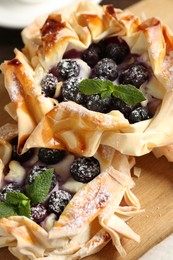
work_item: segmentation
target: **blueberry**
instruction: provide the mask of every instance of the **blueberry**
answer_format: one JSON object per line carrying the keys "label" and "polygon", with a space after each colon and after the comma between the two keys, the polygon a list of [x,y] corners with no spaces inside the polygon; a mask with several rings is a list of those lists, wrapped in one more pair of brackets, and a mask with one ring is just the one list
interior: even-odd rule
{"label": "blueberry", "polygon": [[5,185],[1,191],[0,196],[0,200],[5,200],[6,198],[7,193],[12,192],[22,192],[22,187],[18,186],[19,185],[12,183],[8,183],[10,184]]}
{"label": "blueberry", "polygon": [[128,68],[121,72],[120,76],[119,77],[119,83],[122,84],[130,84],[136,86],[138,88],[148,79],[149,75],[148,69],[144,66],[141,64],[133,64],[128,67]]}
{"label": "blueberry", "polygon": [[129,118],[129,122],[133,124],[134,123],[149,119],[151,117],[150,114],[150,113],[147,107],[137,107],[137,108],[133,110],[130,114],[128,120]]}
{"label": "blueberry", "polygon": [[82,54],[81,52],[75,49],[72,49],[68,50],[68,51],[64,53],[63,58],[64,59],[80,59]]}
{"label": "blueberry", "polygon": [[48,212],[53,213],[54,213],[59,217],[63,211],[67,204],[68,204],[72,197],[71,194],[66,191],[62,190],[60,190],[52,192],[48,200],[48,204],[47,209],[48,207]]}
{"label": "blueberry", "polygon": [[105,79],[114,80],[117,78],[118,74],[117,70],[117,66],[115,62],[111,59],[107,58],[104,58],[98,62],[94,68],[95,73],[97,77],[100,77],[101,76],[105,78]]}
{"label": "blueberry", "polygon": [[117,65],[118,64],[121,63],[127,56],[130,53],[129,48],[127,45],[118,43],[109,43],[106,47],[105,55],[106,57],[111,59],[115,61]]}
{"label": "blueberry", "polygon": [[[34,166],[33,166],[28,175],[26,181],[27,185],[28,184],[34,183],[33,182],[37,176],[41,174],[45,171],[49,169],[49,167],[45,166],[40,166],[36,165]],[[50,191],[54,188],[57,182],[56,178],[56,174],[54,170],[54,173],[52,177],[51,188],[50,186]]]}
{"label": "blueberry", "polygon": [[38,203],[38,204],[32,206],[31,209],[31,218],[30,216],[31,220],[32,220],[37,223],[39,223],[44,220],[47,214],[47,211],[45,207],[42,203]]}
{"label": "blueberry", "polygon": [[45,95],[47,97],[53,97],[55,94],[56,88],[57,82],[58,84],[58,80],[52,73],[48,73],[45,77],[45,78],[42,79],[41,84],[41,93]]}
{"label": "blueberry", "polygon": [[99,162],[96,158],[92,157],[80,157],[76,159],[75,159],[72,164],[70,168],[70,172],[72,176],[75,180],[83,183],[87,183],[96,177],[100,172],[100,166]]}
{"label": "blueberry", "polygon": [[13,160],[17,161],[21,163],[23,163],[27,161],[32,158],[32,157],[34,154],[34,149],[32,148],[28,150],[28,151],[23,154],[19,155],[17,151],[17,146],[18,145],[14,144],[12,146],[12,153],[11,160]]}
{"label": "blueberry", "polygon": [[124,102],[124,101],[113,96],[112,95],[111,102],[111,110],[119,110],[127,119],[129,116],[129,115],[131,112],[135,107],[134,105],[129,105]]}
{"label": "blueberry", "polygon": [[82,55],[82,59],[91,67],[95,66],[96,64],[100,59],[101,55],[101,51],[98,45],[93,43],[94,44],[92,44],[84,51]]}
{"label": "blueberry", "polygon": [[77,77],[79,75],[80,69],[79,65],[77,64],[76,60],[66,59],[59,61],[57,65],[57,66],[59,74],[61,75],[63,79],[67,79],[71,77]]}
{"label": "blueberry", "polygon": [[40,161],[46,164],[55,164],[61,160],[62,160],[65,155],[65,151],[63,150],[54,149],[46,148],[40,148],[38,153],[38,157]]}
{"label": "blueberry", "polygon": [[93,111],[104,113],[108,113],[110,110],[110,105],[111,99],[110,97],[102,99],[100,95],[98,94],[93,94],[95,95],[91,95],[87,96],[86,101],[86,108]]}
{"label": "blueberry", "polygon": [[78,84],[80,81],[80,79],[78,78],[72,77],[63,82],[62,88],[61,88],[63,100],[66,101],[70,100],[75,102],[79,104],[82,104],[84,101],[84,95],[81,93],[80,92],[78,88]]}

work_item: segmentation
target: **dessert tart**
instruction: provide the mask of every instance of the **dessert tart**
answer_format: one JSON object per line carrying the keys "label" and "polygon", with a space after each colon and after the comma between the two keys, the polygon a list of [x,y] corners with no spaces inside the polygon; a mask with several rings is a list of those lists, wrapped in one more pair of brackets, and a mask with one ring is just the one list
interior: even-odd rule
{"label": "dessert tart", "polygon": [[15,50],[16,57],[9,61],[5,61],[1,66],[4,77],[5,86],[10,95],[11,101],[5,108],[18,123],[18,151],[23,151],[35,147],[44,147],[54,149],[64,149],[85,156],[93,156],[101,144],[109,146],[124,154],[135,156],[143,155],[153,150],[172,144],[172,84],[173,79],[172,60],[173,40],[172,35],[168,28],[157,19],[153,18],[143,21],[127,11],[123,11],[110,6],[100,6],[88,1],[76,1],[73,5],[55,12],[49,15],[41,16],[23,30],[22,35],[24,46],[23,51]]}
{"label": "dessert tart", "polygon": [[99,251],[111,240],[122,257],[126,254],[121,242],[121,238],[128,238],[140,242],[140,237],[125,223],[129,218],[141,212],[140,203],[131,190],[135,186],[130,174],[135,162],[134,156],[139,156],[153,151],[158,156],[164,155],[170,160],[169,152],[172,146],[172,58],[173,38],[168,28],[155,18],[144,21],[128,12],[117,9],[112,6],[100,6],[88,1],[76,1],[76,3],[66,8],[38,18],[22,32],[24,47],[23,51],[15,50],[15,58],[2,64],[1,69],[3,73],[5,86],[12,101],[6,107],[7,112],[17,121],[17,126],[8,124],[0,128],[0,221],[1,247],[7,246],[12,253],[20,259],[80,259]]}
{"label": "dessert tart", "polygon": [[131,190],[134,186],[134,182],[131,177],[131,170],[135,163],[134,157],[124,155],[112,148],[101,144],[94,156],[90,157],[80,156],[64,150],[51,149],[39,147],[32,149],[21,155],[17,154],[17,134],[15,126],[9,124],[0,128],[0,133],[4,133],[0,137],[0,147],[1,161],[0,174],[1,178],[0,197],[0,236],[1,234],[0,246],[9,248],[10,252],[20,259],[79,259],[95,253],[99,251],[111,240],[114,245],[123,257],[126,253],[121,243],[121,238],[127,238],[139,242],[141,238],[127,225],[126,221],[133,216],[140,213],[140,205],[138,200]]}

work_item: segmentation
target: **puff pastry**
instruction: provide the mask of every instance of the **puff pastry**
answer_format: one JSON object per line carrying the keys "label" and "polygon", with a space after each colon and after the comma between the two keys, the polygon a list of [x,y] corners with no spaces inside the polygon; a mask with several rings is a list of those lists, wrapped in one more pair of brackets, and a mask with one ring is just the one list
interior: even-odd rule
{"label": "puff pastry", "polygon": [[[100,145],[95,155],[101,166],[101,173],[88,183],[79,188],[76,193],[67,205],[58,220],[49,216],[46,224],[39,225],[32,220],[24,216],[12,216],[0,219],[0,234],[1,238],[0,243],[1,247],[8,246],[10,252],[20,259],[80,259],[84,257],[95,253],[99,251],[111,240],[119,252],[122,256],[126,254],[125,250],[120,242],[123,237],[139,242],[141,238],[125,223],[129,218],[141,212],[139,201],[131,191],[134,186],[134,182],[131,177],[131,171],[135,162],[134,158],[126,156],[107,146]],[[1,138],[0,152],[2,156],[0,172],[1,176],[1,187],[6,181],[8,182],[12,179],[7,179],[9,174],[4,167],[10,164],[12,148],[10,142]],[[54,165],[55,168],[59,167],[59,172],[63,172],[65,167],[63,161]],[[16,131],[9,132],[15,137]],[[7,137],[9,134],[8,127],[6,127]],[[30,163],[33,164],[33,158]],[[67,166],[66,158],[65,162]]]}
{"label": "puff pastry", "polygon": [[[48,16],[42,16],[37,19],[29,26],[23,30],[22,35],[25,46],[22,52],[15,50],[16,56],[13,60],[4,62],[1,66],[5,80],[5,85],[11,98],[11,103],[6,106],[6,110],[18,121],[19,141],[19,151],[24,145],[24,150],[34,146],[39,146],[63,148],[88,156],[92,156],[97,150],[100,144],[108,145],[125,154],[139,156],[148,153],[154,149],[172,144],[172,65],[173,38],[169,29],[157,19],[153,18],[143,21],[129,12],[117,9],[112,6],[101,6],[94,4],[89,1],[78,1],[72,6],[68,6],[68,12],[64,9],[56,11]],[[109,39],[112,37],[119,37],[129,46],[132,59],[137,56],[137,62],[149,67],[150,73],[150,78],[141,85],[140,90],[144,93],[146,100],[141,106],[154,106],[154,112],[152,118],[132,124],[126,119],[122,113],[114,110],[104,114],[86,109],[79,104],[72,104],[71,101],[65,102],[59,102],[55,97],[47,97],[41,93],[40,83],[47,73],[54,68],[58,62],[62,60],[69,51],[75,50],[78,54],[83,52],[93,43],[97,44],[104,39]],[[92,139],[93,144],[91,148],[87,141]],[[88,71],[86,75],[82,74],[82,78],[88,77]],[[93,124],[93,119],[97,117],[97,122]],[[58,89],[61,88],[61,80],[58,85]],[[81,122],[76,123],[76,118]],[[133,146],[130,144],[133,138]],[[45,132],[47,132],[47,137],[45,138]]]}

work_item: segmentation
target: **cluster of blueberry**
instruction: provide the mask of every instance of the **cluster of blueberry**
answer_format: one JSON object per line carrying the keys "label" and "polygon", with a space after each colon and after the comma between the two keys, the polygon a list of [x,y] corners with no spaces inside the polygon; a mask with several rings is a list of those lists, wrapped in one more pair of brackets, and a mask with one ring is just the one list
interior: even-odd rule
{"label": "cluster of blueberry", "polygon": [[[66,190],[54,187],[59,187],[62,181],[59,174],[54,170],[50,188],[49,193],[46,200],[42,203],[38,203],[31,206],[31,219],[37,223],[40,223],[47,217],[52,213],[54,213],[57,219],[58,219],[61,214],[66,206],[69,202],[74,194]],[[36,177],[44,172],[44,171],[54,167],[57,164],[66,156],[66,152],[62,150],[44,148],[40,148],[37,155],[39,159],[29,169],[25,178],[22,184],[20,185],[15,182],[9,182],[4,186],[0,192],[0,201],[5,201],[7,193],[16,191],[17,192],[21,192],[25,194],[26,190],[26,185],[33,183]],[[77,181],[83,183],[87,183],[96,177],[100,172],[100,165],[97,159],[93,157],[78,157],[72,162],[69,175]],[[15,160],[21,163],[21,165],[24,165],[35,156],[35,150],[31,149],[22,155],[19,156],[16,150],[16,143],[13,144],[12,155],[11,160]]]}
{"label": "cluster of blueberry", "polygon": [[[151,117],[150,113],[147,107],[142,107],[139,103],[132,107],[121,100],[112,96],[102,99],[100,94],[88,95],[86,96],[79,91],[78,87],[78,83],[82,80],[79,76],[81,68],[75,56],[76,52],[74,50],[74,57],[72,54],[68,59],[68,53],[64,54],[66,58],[58,62],[57,66],[50,71],[41,82],[42,92],[45,96],[54,97],[56,86],[58,81],[62,81],[61,96],[58,101],[66,101],[70,100],[82,105],[90,110],[103,113],[107,113],[113,110],[120,110],[128,120],[133,123],[145,120]],[[91,70],[90,78],[105,80],[110,80],[118,84],[130,84],[138,88],[149,79],[149,71],[148,67],[141,63],[139,63],[137,58],[131,59],[133,55],[130,53],[129,46],[121,39],[117,37],[113,37],[101,41],[97,44],[93,43],[82,53],[80,54],[80,58],[87,63]],[[77,54],[77,59],[79,55]]]}

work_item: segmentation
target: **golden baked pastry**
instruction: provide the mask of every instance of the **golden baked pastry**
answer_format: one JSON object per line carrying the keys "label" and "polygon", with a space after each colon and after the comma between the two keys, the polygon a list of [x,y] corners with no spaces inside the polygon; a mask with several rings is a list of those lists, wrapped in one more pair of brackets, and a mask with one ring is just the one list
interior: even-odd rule
{"label": "golden baked pastry", "polygon": [[[172,141],[172,83],[173,79],[172,60],[173,40],[172,35],[168,28],[157,19],[153,18],[143,21],[129,12],[117,9],[110,5],[101,7],[88,1],[77,1],[75,4],[66,8],[38,18],[33,23],[23,30],[22,35],[25,46],[22,52],[15,50],[16,57],[10,61],[4,62],[1,66],[5,80],[5,85],[11,98],[11,103],[6,106],[6,110],[18,121],[19,140],[18,149],[24,148],[23,152],[31,147],[42,146],[52,148],[64,149],[88,156],[94,155],[100,144],[111,146],[122,153],[130,155],[139,156],[150,152],[155,148],[170,145]],[[107,108],[108,92],[102,101],[93,99],[100,99],[100,94],[86,95],[76,92],[77,84],[87,78],[91,79],[90,83],[104,81],[115,86],[132,84],[145,96],[145,100],[132,106],[123,103],[122,99],[114,96]],[[120,48],[118,55],[116,48]],[[84,101],[81,101],[81,94]]]}
{"label": "golden baked pastry", "polygon": [[[49,154],[43,154],[42,148],[35,149],[30,158],[29,153],[25,158],[16,154],[14,138],[16,133],[9,124],[5,129],[7,138],[0,139],[0,153],[2,156],[0,171],[1,181],[0,204],[0,233],[1,235],[0,246],[3,247],[7,246],[11,253],[19,259],[80,259],[84,257],[95,253],[99,251],[111,240],[116,248],[123,257],[126,253],[120,240],[124,237],[139,242],[140,238],[126,223],[127,220],[141,211],[139,202],[131,190],[134,186],[134,182],[131,177],[131,169],[133,168],[135,161],[133,157],[124,155],[107,146],[100,145],[95,155],[89,159],[99,162],[100,171],[95,177],[88,182],[90,176],[82,175],[76,181],[72,172],[72,166],[76,161],[86,157],[77,156],[67,152],[59,161],[53,163],[48,160]],[[55,169],[56,181],[42,202],[36,200],[40,187],[37,182],[36,191],[32,185],[38,176],[42,176],[47,169]],[[43,184],[44,179],[39,179],[41,187],[41,195],[45,188]],[[9,127],[13,139],[10,143],[9,137]],[[94,164],[95,169],[94,161],[87,165],[91,169]],[[28,184],[32,189],[32,194],[28,192]],[[62,200],[58,197],[59,192],[62,193]],[[51,200],[52,196],[57,199]],[[31,207],[28,209],[28,202]]]}

